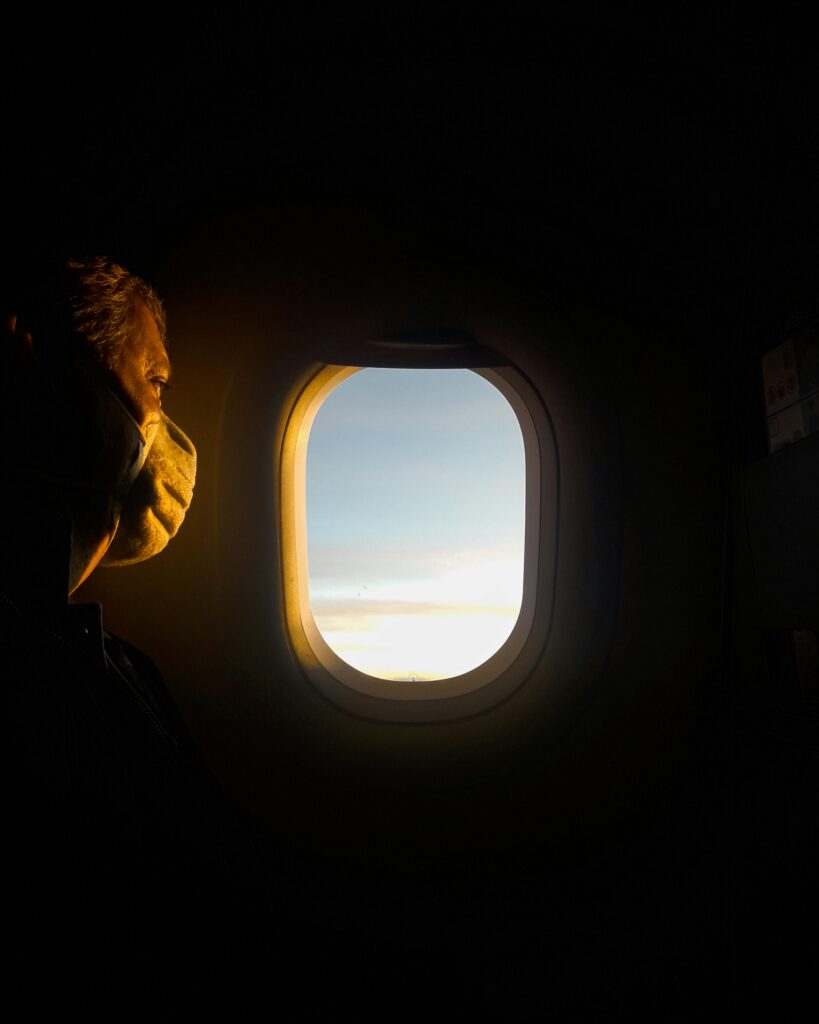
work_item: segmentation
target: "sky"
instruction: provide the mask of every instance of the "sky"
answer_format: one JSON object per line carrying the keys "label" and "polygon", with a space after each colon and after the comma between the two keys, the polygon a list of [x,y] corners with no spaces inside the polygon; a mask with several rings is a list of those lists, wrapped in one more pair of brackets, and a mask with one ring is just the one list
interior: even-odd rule
{"label": "sky", "polygon": [[310,600],[317,628],[337,655],[361,671],[381,678],[427,680],[453,677],[484,663],[507,639],[520,611],[523,570],[525,481],[523,440],[517,417],[500,391],[478,374],[464,369],[429,370],[368,368],[348,377],[331,392],[316,415],[307,446],[307,527]]}

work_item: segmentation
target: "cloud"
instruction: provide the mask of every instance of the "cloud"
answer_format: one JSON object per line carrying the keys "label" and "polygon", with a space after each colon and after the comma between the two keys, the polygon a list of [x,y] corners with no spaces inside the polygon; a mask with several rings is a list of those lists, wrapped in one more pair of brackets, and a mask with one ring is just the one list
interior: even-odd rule
{"label": "cloud", "polygon": [[356,581],[377,583],[386,579],[407,580],[427,580],[442,576],[449,572],[490,566],[500,562],[518,565],[522,562],[522,542],[493,544],[492,546],[454,549],[450,546],[426,546],[369,544],[363,545],[312,543],[309,548],[309,555],[311,583],[316,586],[338,580],[349,581],[353,587]]}
{"label": "cloud", "polygon": [[364,673],[386,679],[447,679],[467,672],[489,659],[509,637],[519,614],[519,605],[509,606],[396,601],[367,601],[353,605],[341,601],[320,603],[314,610],[316,625],[327,643],[338,656]]}
{"label": "cloud", "polygon": [[330,574],[310,571],[309,586],[311,602],[340,601],[358,605],[362,602],[407,602],[412,606],[519,606],[522,598],[523,578],[522,552],[476,550],[460,552],[429,551],[422,557],[404,548],[387,556],[378,550],[358,553],[358,559],[348,563],[349,552],[340,552]]}
{"label": "cloud", "polygon": [[371,631],[380,627],[383,619],[395,616],[425,618],[436,618],[450,616],[464,617],[499,616],[517,617],[521,605],[442,603],[415,601],[377,600],[362,600],[355,603],[341,599],[322,599],[311,602],[315,620],[321,630]]}

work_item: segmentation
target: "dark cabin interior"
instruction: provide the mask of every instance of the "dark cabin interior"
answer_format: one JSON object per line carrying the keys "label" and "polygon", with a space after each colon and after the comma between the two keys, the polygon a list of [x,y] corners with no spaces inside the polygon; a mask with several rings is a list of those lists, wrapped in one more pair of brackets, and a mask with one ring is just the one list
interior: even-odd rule
{"label": "dark cabin interior", "polygon": [[[301,983],[333,992],[340,1012],[370,1019],[595,1019],[642,1010],[661,1020],[764,1009],[790,1020],[812,995],[817,949],[815,883],[819,592],[819,432],[769,454],[760,359],[790,338],[819,331],[819,65],[798,31],[723,4],[710,11],[659,7],[645,18],[564,6],[541,18],[498,16],[497,24],[447,4],[435,13],[274,10],[242,20],[228,12],[184,25],[144,19],[102,47],[93,33],[8,21],[5,93],[4,279],[10,291],[29,259],[50,246],[104,253],[153,282],[166,302],[177,383],[167,405],[200,449],[196,500],[180,535],[160,558],[128,569],[98,570],[76,599],[102,602],[110,626],[157,661],[213,773],[258,824],[288,907],[316,942]],[[507,704],[496,725],[376,726],[302,695],[282,631],[266,637],[278,615],[272,500],[264,473],[280,407],[308,337],[344,337],[390,320],[461,327],[473,314],[539,338],[544,375],[555,352],[585,430],[573,439],[591,476],[567,484],[565,511],[581,537],[579,603],[554,607],[554,676],[581,696],[561,708]],[[271,966],[269,1011],[286,1019]],[[272,369],[262,388],[251,379],[260,358]]]}

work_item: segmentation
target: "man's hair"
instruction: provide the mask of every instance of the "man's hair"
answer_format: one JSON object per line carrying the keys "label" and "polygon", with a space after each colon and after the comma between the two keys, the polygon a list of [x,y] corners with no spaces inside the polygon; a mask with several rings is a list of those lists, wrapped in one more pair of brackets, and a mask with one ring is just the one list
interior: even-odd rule
{"label": "man's hair", "polygon": [[[91,354],[97,362],[109,369],[115,367],[125,347],[138,336],[141,326],[135,300],[141,299],[154,317],[161,339],[165,342],[166,320],[163,305],[153,288],[141,278],[105,257],[77,258],[48,254],[15,268],[17,281],[11,280],[8,296],[3,296],[3,319],[13,314],[21,326],[33,333],[39,354],[56,368],[78,351]],[[3,358],[4,378],[6,369],[6,346]]]}
{"label": "man's hair", "polygon": [[98,360],[110,370],[115,366],[124,348],[140,329],[135,300],[140,298],[154,317],[161,339],[165,342],[166,318],[162,302],[152,287],[139,277],[104,257],[98,256],[88,259],[72,258],[66,261],[68,302],[75,329],[92,347]]}

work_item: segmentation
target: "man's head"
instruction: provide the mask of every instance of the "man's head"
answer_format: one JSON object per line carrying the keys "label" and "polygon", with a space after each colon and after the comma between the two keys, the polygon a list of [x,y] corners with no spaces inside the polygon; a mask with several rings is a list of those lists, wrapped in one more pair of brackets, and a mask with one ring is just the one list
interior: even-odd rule
{"label": "man's head", "polygon": [[61,293],[52,296],[71,317],[76,331],[94,351],[99,362],[109,369],[114,369],[126,348],[131,345],[145,323],[143,311],[148,313],[162,343],[165,339],[166,321],[164,308],[154,289],[142,279],[102,256],[86,260],[68,259],[58,273],[63,279]]}
{"label": "man's head", "polygon": [[75,589],[103,559],[117,533],[120,556],[111,555],[109,565],[138,561],[160,550],[178,527],[190,499],[196,456],[188,439],[162,414],[161,399],[171,373],[165,342],[165,314],[158,296],[146,282],[110,261],[99,257],[88,260],[69,259],[41,278],[23,302],[20,311],[9,316],[5,357],[4,416],[13,417],[16,436],[15,481],[29,506],[72,520],[72,553],[69,590]]}

